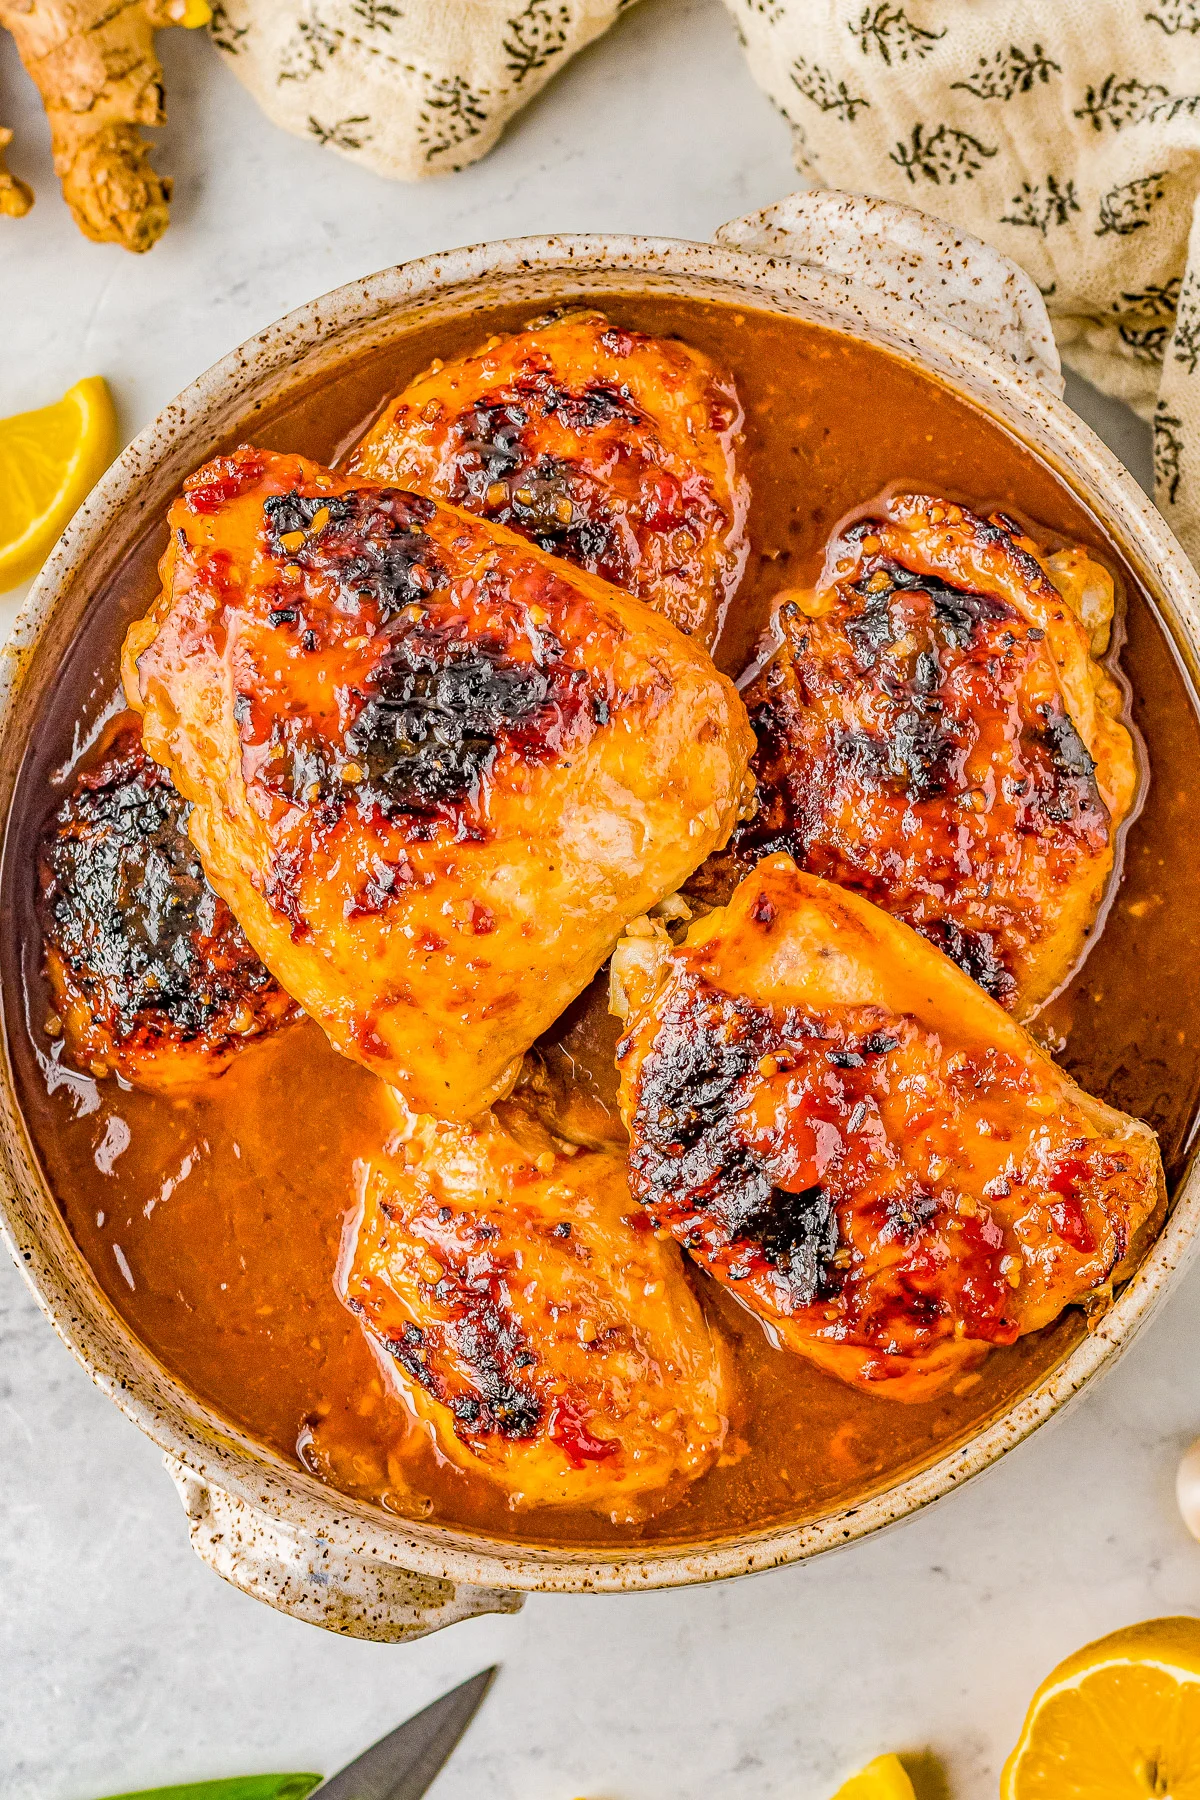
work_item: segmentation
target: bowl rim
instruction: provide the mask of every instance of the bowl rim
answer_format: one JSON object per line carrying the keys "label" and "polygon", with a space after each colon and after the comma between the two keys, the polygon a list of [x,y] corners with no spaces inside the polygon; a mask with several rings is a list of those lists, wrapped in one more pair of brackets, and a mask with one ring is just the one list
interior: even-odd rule
{"label": "bowl rim", "polygon": [[[300,388],[319,371],[401,333],[427,310],[459,312],[493,306],[511,290],[549,286],[607,295],[678,291],[806,319],[887,349],[953,387],[1053,469],[1116,541],[1151,596],[1156,612],[1193,682],[1200,663],[1200,580],[1163,519],[1110,450],[1036,377],[943,319],[841,276],[779,256],[675,239],[616,234],[556,234],[473,245],[384,269],[307,302],[230,352],[189,384],[124,450],[68,525],[25,602],[0,663],[0,802],[6,826],[19,767],[39,706],[26,698],[31,673],[57,614],[76,589],[106,579],[156,503],[152,484],[171,468],[196,466],[246,407]],[[415,1523],[341,1494],[254,1443],[197,1398],[139,1342],[91,1277],[43,1180],[19,1109],[5,1033],[0,1081],[0,1228],[40,1308],[92,1379],[169,1457],[296,1532],[380,1561],[457,1582],[536,1591],[614,1591],[727,1578],[811,1557],[902,1521],[996,1463],[1113,1361],[1157,1304],[1200,1236],[1200,1180],[1194,1160],[1180,1180],[1170,1215],[1144,1261],[1110,1308],[1059,1365],[962,1444],[901,1480],[811,1522],[761,1527],[704,1545],[638,1544],[602,1552],[479,1537],[451,1526]]]}

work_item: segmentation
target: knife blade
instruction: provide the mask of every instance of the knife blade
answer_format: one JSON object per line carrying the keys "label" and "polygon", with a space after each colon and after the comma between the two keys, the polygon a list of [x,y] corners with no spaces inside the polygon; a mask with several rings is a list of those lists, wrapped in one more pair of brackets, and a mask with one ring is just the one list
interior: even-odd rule
{"label": "knife blade", "polygon": [[422,1800],[474,1717],[498,1670],[493,1665],[454,1689],[406,1721],[325,1782],[313,1794],[310,1800]]}

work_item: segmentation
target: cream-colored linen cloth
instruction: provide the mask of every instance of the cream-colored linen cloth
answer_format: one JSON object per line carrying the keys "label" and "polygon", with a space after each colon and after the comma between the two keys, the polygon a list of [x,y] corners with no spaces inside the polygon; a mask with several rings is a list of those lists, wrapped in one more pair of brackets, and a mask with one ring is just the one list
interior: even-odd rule
{"label": "cream-colored linen cloth", "polygon": [[915,204],[967,228],[1027,268],[1044,295],[1065,362],[1154,422],[1156,500],[1194,560],[1200,563],[1200,233],[1194,224],[1200,180],[1200,0],[725,0],[736,20],[755,76],[792,125],[797,166],[813,181]]}
{"label": "cream-colored linen cloth", "polygon": [[[1045,298],[1065,360],[1103,388],[1130,401],[1154,425],[1157,501],[1195,559],[1200,562],[1200,230],[1193,225],[1200,182],[1200,0],[727,0],[758,81],[792,125],[798,166],[809,181],[909,202],[969,229],[1029,269]],[[508,119],[580,49],[600,35],[632,0],[214,0],[213,40],[271,118],[391,177],[415,178],[463,167],[492,147]]]}
{"label": "cream-colored linen cloth", "polygon": [[211,39],[274,123],[336,150],[386,176],[410,180],[460,169],[492,149],[508,120],[577,52],[599,36],[634,0],[212,0]]}

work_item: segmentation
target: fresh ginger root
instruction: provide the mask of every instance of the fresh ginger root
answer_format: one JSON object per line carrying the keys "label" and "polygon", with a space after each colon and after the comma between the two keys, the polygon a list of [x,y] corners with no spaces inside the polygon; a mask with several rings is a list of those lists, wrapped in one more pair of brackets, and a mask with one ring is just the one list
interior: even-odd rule
{"label": "fresh ginger root", "polygon": [[33,201],[32,192],[27,185],[8,172],[4,165],[3,152],[12,139],[12,131],[0,126],[0,215],[20,216],[29,211]]}
{"label": "fresh ginger root", "polygon": [[[150,167],[150,148],[137,127],[163,122],[162,70],[154,50],[153,31],[171,24],[204,25],[211,14],[205,0],[0,0],[0,23],[13,34],[23,64],[40,90],[51,128],[54,163],[68,205],[81,231],[95,242],[115,242],[136,253],[150,249],[167,227],[171,182]],[[0,212],[21,213],[33,200],[25,185],[0,173]]]}

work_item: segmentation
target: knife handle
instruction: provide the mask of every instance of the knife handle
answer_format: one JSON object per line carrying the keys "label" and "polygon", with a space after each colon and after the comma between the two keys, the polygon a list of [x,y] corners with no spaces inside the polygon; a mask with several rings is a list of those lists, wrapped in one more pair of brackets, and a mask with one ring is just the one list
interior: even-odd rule
{"label": "knife handle", "polygon": [[183,1502],[193,1549],[210,1568],[237,1588],[283,1612],[340,1634],[386,1642],[401,1642],[428,1635],[458,1621],[488,1613],[513,1613],[521,1609],[525,1595],[512,1590],[456,1583],[408,1569],[295,1528],[278,1517],[214,1484],[168,1454],[163,1459]]}

